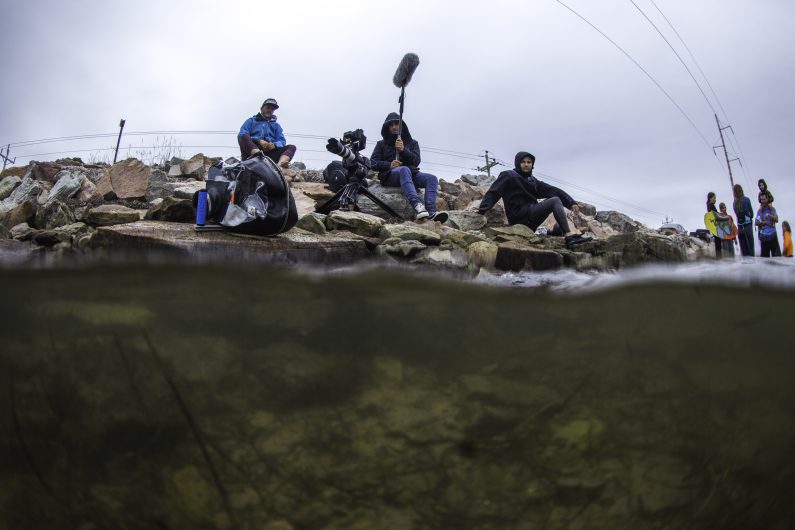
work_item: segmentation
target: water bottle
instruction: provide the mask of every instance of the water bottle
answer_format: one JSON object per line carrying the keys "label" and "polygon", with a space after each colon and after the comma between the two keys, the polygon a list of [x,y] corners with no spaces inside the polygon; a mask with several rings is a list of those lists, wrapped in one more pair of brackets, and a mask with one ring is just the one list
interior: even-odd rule
{"label": "water bottle", "polygon": [[196,214],[196,225],[201,226],[205,225],[207,213],[207,190],[200,190],[198,193],[197,209]]}

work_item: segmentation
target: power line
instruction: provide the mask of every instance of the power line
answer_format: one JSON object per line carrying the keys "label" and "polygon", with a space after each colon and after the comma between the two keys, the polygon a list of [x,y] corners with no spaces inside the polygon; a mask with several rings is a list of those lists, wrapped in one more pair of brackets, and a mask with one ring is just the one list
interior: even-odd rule
{"label": "power line", "polygon": [[591,27],[623,53],[629,59],[646,75],[680,112],[702,139],[708,148],[712,149],[711,144],[701,132],[693,121],[683,109],[649,72],[644,68],[627,52],[619,45],[583,16],[560,0],[554,0],[567,9]]}
{"label": "power line", "polygon": [[[728,114],[723,106],[721,101],[705,73],[687,44],[683,38],[666,15],[661,10],[654,0],[650,0],[651,3],[663,18],[682,44],[687,52],[709,88],[724,116],[728,122],[732,122],[729,118]],[[729,129],[737,141],[737,150],[734,152],[739,152],[741,159],[745,160],[746,164],[741,164],[746,180],[750,180],[745,168],[747,164],[747,160],[742,150],[738,139],[732,129]],[[730,144],[732,143],[729,137]]]}
{"label": "power line", "polygon": [[704,98],[706,102],[714,114],[717,114],[717,112],[699,83],[688,66],[677,51],[655,23],[650,19],[642,9],[638,6],[634,0],[629,0],[633,5],[653,27],[673,52],[684,67],[691,78],[694,82]]}

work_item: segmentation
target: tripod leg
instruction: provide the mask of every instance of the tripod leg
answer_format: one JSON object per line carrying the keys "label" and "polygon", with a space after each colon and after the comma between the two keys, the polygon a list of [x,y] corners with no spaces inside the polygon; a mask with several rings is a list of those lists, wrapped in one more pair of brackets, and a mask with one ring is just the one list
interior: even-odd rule
{"label": "tripod leg", "polygon": [[369,198],[373,202],[387,213],[393,217],[398,220],[403,220],[401,216],[396,213],[391,207],[382,201],[373,194],[367,189],[363,187],[359,188],[359,193]]}
{"label": "tripod leg", "polygon": [[345,188],[342,189],[335,193],[336,194],[323,204],[315,209],[316,212],[324,214],[328,214],[340,203],[340,197],[344,194]]}

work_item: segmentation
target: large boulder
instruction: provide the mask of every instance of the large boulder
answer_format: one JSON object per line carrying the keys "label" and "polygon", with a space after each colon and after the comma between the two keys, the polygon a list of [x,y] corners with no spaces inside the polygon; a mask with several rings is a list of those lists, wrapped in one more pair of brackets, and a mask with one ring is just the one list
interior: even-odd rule
{"label": "large boulder", "polygon": [[431,230],[419,226],[413,223],[407,223],[403,224],[386,224],[381,228],[380,235],[383,239],[396,238],[404,240],[415,240],[427,245],[439,245],[441,241],[441,236],[437,233]]}
{"label": "large boulder", "polygon": [[326,227],[330,230],[345,230],[360,235],[370,237],[376,236],[385,222],[382,218],[360,212],[336,210],[330,213],[326,219]]}
{"label": "large boulder", "polygon": [[149,185],[149,180],[151,173],[151,168],[139,160],[134,158],[129,158],[113,165],[109,172],[110,183],[112,190],[117,197],[121,199],[144,199]]}
{"label": "large boulder", "polygon": [[[377,182],[372,182],[367,189],[371,193],[378,199],[389,206],[403,219],[413,219],[415,212],[403,194],[400,187],[385,187]],[[383,218],[388,219],[389,215],[371,200],[360,193],[358,199],[358,203],[360,211]],[[424,200],[424,190],[420,189],[417,190],[420,200]]]}
{"label": "large boulder", "polygon": [[538,243],[542,239],[531,229],[527,225],[518,224],[504,227],[488,227],[483,231],[485,235],[497,242],[504,242],[519,239],[532,243]]}
{"label": "large boulder", "polygon": [[322,235],[326,233],[326,215],[315,212],[311,212],[301,217],[295,226],[298,228],[315,234]]}
{"label": "large boulder", "polygon": [[595,220],[606,225],[620,233],[631,233],[636,232],[642,228],[641,224],[622,213],[615,211],[601,211],[596,213]]}
{"label": "large boulder", "polygon": [[530,270],[538,271],[555,269],[560,268],[563,264],[563,257],[558,253],[553,251],[531,247],[519,242],[513,241],[499,244],[495,260],[495,267],[501,270],[511,271]]}
{"label": "large boulder", "polygon": [[146,200],[150,203],[156,199],[162,199],[173,194],[175,187],[169,180],[166,172],[159,170],[153,170],[151,173],[145,195]]}
{"label": "large boulder", "polygon": [[18,224],[31,220],[35,214],[38,207],[38,198],[42,191],[42,185],[37,181],[29,177],[25,177],[19,185],[18,184],[8,197],[0,202],[0,220],[8,229]]}
{"label": "large boulder", "polygon": [[50,162],[33,162],[30,168],[29,176],[37,181],[54,183],[56,179],[56,175],[61,171],[62,167],[61,165]]}
{"label": "large boulder", "polygon": [[[453,210],[465,210],[475,201],[480,201],[484,195],[484,191],[476,187],[459,180],[455,184],[460,191],[456,195],[455,193],[456,198],[453,204]],[[452,193],[452,188],[449,186],[445,186],[445,193]]]}
{"label": "large boulder", "polygon": [[182,161],[179,165],[182,177],[189,177],[198,180],[205,180],[209,169],[217,159],[205,157],[202,153],[198,153],[189,159]]}
{"label": "large boulder", "polygon": [[[614,236],[604,241],[597,247],[599,251],[614,254],[616,266],[629,266],[644,263],[675,262],[683,262],[688,260],[688,249],[682,238],[662,235],[654,231],[647,231],[643,230]],[[593,245],[593,243],[586,243],[586,245]]]}
{"label": "large boulder", "polygon": [[88,224],[99,227],[104,226],[110,226],[138,221],[140,217],[137,211],[122,205],[109,204],[100,206],[90,209],[85,215],[85,219]]}
{"label": "large boulder", "polygon": [[447,225],[460,230],[466,231],[479,230],[486,226],[487,221],[486,217],[477,213],[472,211],[456,210],[451,210],[447,212],[449,217],[448,218]]}
{"label": "large boulder", "polygon": [[56,201],[61,201],[73,197],[80,191],[85,178],[82,172],[76,168],[70,168],[60,171],[56,176],[56,181],[52,188],[50,189],[46,204]]}
{"label": "large boulder", "polygon": [[7,176],[0,181],[0,201],[4,200],[9,197],[14,190],[23,180],[18,176]]}
{"label": "large boulder", "polygon": [[461,181],[462,181],[473,186],[482,187],[489,187],[492,183],[496,181],[496,177],[491,176],[482,174],[474,175],[467,174],[461,176]]}
{"label": "large boulder", "polygon": [[41,229],[51,229],[74,223],[76,219],[74,212],[69,206],[62,201],[57,200],[49,200],[45,205],[38,208],[35,217],[35,227]]}
{"label": "large boulder", "polygon": [[146,213],[144,218],[147,220],[176,222],[181,223],[195,223],[196,215],[191,199],[180,199],[173,197],[167,197],[164,199],[155,201]]}
{"label": "large boulder", "polygon": [[477,267],[493,268],[494,267],[498,250],[498,246],[494,243],[483,241],[479,241],[470,245],[467,249],[467,255],[469,263]]}

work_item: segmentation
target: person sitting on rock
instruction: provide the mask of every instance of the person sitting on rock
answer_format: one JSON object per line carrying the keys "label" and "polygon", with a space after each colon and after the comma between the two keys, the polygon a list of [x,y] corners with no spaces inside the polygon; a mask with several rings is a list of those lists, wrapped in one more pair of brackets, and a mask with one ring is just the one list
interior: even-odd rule
{"label": "person sitting on rock", "polygon": [[[560,189],[545,183],[535,178],[532,173],[536,157],[528,152],[518,152],[515,157],[515,168],[502,172],[486,193],[477,209],[478,213],[482,215],[489,211],[499,199],[503,200],[506,216],[510,224],[523,224],[535,231],[546,219],[552,213],[557,224],[549,235],[564,235],[567,246],[583,243],[590,240],[583,237],[577,229],[569,226],[564,207],[575,213],[579,213],[579,204],[570,196]],[[547,199],[540,202],[537,199]]]}
{"label": "person sitting on rock", "polygon": [[[443,212],[436,213],[436,201],[438,193],[438,180],[436,176],[420,171],[418,167],[421,161],[420,144],[413,139],[406,124],[397,113],[392,112],[386,117],[381,130],[382,139],[377,142],[370,159],[373,169],[378,171],[381,184],[387,187],[401,187],[404,195],[415,212],[415,219],[420,220],[429,219],[442,222],[447,221],[447,214]],[[425,188],[424,203],[419,198],[416,188]]]}
{"label": "person sitting on rock", "polygon": [[258,114],[246,120],[241,127],[238,136],[238,142],[243,160],[256,155],[262,153],[283,168],[287,168],[296,151],[296,146],[286,143],[282,127],[277,122],[277,118],[273,113],[279,106],[274,98],[269,98],[264,101]]}

